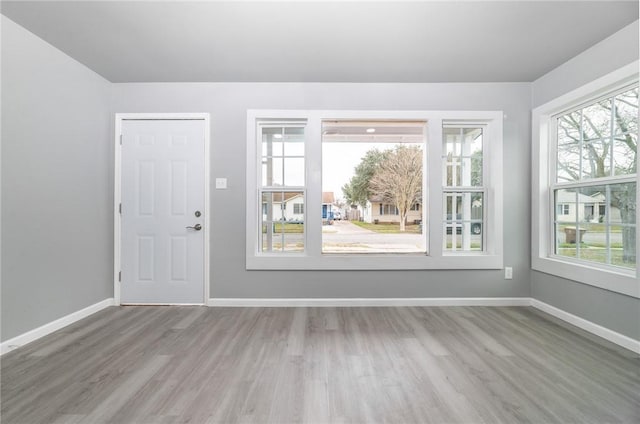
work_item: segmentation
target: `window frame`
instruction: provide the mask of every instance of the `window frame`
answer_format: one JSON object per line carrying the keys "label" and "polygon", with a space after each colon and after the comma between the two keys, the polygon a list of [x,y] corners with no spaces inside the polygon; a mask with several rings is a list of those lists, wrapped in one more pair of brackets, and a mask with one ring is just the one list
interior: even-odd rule
{"label": "window frame", "polygon": [[[285,237],[284,226],[286,222],[286,217],[285,212],[287,203],[283,195],[288,192],[293,193],[300,193],[303,198],[303,204],[306,197],[306,183],[300,186],[285,184],[286,179],[284,169],[286,158],[300,159],[299,155],[287,156],[283,145],[283,152],[281,156],[275,155],[271,158],[279,158],[283,161],[282,168],[282,185],[279,186],[275,185],[270,186],[262,184],[262,162],[264,158],[261,148],[257,148],[257,160],[256,167],[259,163],[260,168],[257,185],[258,196],[261,202],[258,228],[262,228],[263,223],[262,218],[264,211],[262,196],[266,193],[276,194],[281,192],[282,196],[280,203],[281,207],[280,220],[272,220],[272,225],[279,221],[283,227],[283,231],[280,235],[282,242],[282,250],[279,252],[275,251],[267,252],[260,252],[260,254],[267,254],[277,255],[286,252],[284,243]],[[266,120],[256,127],[257,134],[262,134],[262,130],[268,128],[305,128],[307,123],[303,120],[282,121],[274,122]],[[302,157],[306,165],[306,152]],[[303,211],[303,222],[306,222],[306,217]],[[307,224],[303,224],[303,231],[306,225]],[[262,243],[261,239],[258,243]]]}
{"label": "window frame", "polygon": [[[503,182],[502,175],[503,111],[372,111],[318,110],[247,110],[246,215],[246,270],[312,270],[316,269],[347,270],[498,269],[503,268]],[[322,159],[322,123],[327,120],[426,120],[426,140],[423,161],[426,170],[423,174],[423,187],[427,188],[421,211],[423,221],[428,229],[426,236],[427,254],[416,253],[394,254],[376,253],[322,254],[321,198],[322,188]],[[258,252],[259,207],[258,203],[259,181],[257,130],[259,123],[265,121],[276,123],[305,120],[305,251],[300,253],[273,254]],[[466,252],[444,253],[442,248],[443,230],[441,221],[443,184],[442,177],[442,144],[443,124],[480,124],[485,125],[487,142],[484,147],[483,172],[486,182],[488,202],[485,217],[486,249],[481,252]]]}
{"label": "window frame", "polygon": [[[637,260],[635,270],[563,257],[555,254],[554,215],[554,188],[583,184],[559,184],[555,181],[557,153],[556,136],[556,119],[559,114],[570,111],[589,104],[638,82],[638,69],[639,61],[630,64],[582,86],[544,104],[535,108],[532,113],[532,156],[533,160],[532,173],[532,269],[593,286],[635,297],[640,299],[640,284]],[[589,184],[606,185],[630,178],[606,177],[588,180]],[[635,177],[637,195],[640,194],[639,175],[637,171]],[[636,236],[636,252],[640,250],[640,238]],[[636,222],[638,222],[638,211],[636,207]]]}

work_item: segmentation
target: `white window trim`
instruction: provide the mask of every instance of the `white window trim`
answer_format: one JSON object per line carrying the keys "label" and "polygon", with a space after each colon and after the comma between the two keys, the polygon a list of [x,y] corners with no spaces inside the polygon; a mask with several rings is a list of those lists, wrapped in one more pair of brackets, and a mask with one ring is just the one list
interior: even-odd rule
{"label": "white window trim", "polygon": [[[298,110],[247,110],[247,133],[246,252],[246,269],[288,270],[312,270],[316,269],[349,270],[498,269],[503,268],[503,196],[502,165],[503,111],[380,111]],[[427,237],[428,254],[322,254],[322,225],[305,225],[305,253],[271,254],[259,253],[257,230],[259,226],[257,148],[257,122],[261,120],[279,120],[286,121],[292,119],[306,119],[305,139],[306,189],[305,222],[321,222],[321,196],[312,193],[321,193],[322,175],[322,145],[321,124],[323,120],[353,119],[358,120],[394,119],[399,120],[423,120],[427,122],[427,147],[424,158],[433,158],[423,174],[424,184],[429,189],[423,203],[422,217],[429,229]],[[485,221],[486,247],[485,252],[468,252],[442,253],[442,163],[442,122],[465,124],[476,122],[486,127],[488,142],[485,146],[484,174],[490,203]],[[437,198],[429,200],[435,194]]]}
{"label": "white window trim", "polygon": [[[554,126],[552,119],[554,115],[574,107],[638,80],[638,70],[639,62],[637,61],[574,90],[534,109],[532,113],[532,156],[533,160],[532,173],[532,269],[631,296],[640,298],[640,281],[638,277],[638,264],[635,271],[619,268],[562,259],[553,255],[553,238],[552,193],[550,193],[551,179],[554,174],[553,169],[555,147],[550,144],[555,140],[551,132]],[[640,192],[640,185],[636,173],[636,189]],[[640,238],[637,238],[637,251],[640,251]]]}

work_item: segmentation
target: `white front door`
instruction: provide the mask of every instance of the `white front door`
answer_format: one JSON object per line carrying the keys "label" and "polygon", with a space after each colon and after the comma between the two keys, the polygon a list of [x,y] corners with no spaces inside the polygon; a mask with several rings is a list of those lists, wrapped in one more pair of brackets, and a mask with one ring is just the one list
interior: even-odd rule
{"label": "white front door", "polygon": [[204,303],[204,258],[205,140],[206,125],[204,120],[163,120],[122,120],[121,176],[121,304],[150,303],[155,304]]}

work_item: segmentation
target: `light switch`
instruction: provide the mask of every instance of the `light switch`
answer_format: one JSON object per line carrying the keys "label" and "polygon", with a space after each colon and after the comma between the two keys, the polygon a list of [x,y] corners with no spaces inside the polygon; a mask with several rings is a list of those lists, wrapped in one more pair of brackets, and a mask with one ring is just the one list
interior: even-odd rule
{"label": "light switch", "polygon": [[227,178],[216,178],[215,183],[215,188],[218,189],[227,189]]}

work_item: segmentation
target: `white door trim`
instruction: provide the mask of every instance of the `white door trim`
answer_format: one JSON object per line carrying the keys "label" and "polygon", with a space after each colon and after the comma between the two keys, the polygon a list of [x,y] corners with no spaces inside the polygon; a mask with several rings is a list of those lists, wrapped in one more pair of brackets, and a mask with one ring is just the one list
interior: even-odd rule
{"label": "white door trim", "polygon": [[122,200],[121,185],[121,176],[122,172],[121,163],[121,157],[122,151],[120,142],[122,131],[122,123],[126,120],[203,120],[205,125],[204,144],[205,159],[204,164],[204,185],[205,189],[204,198],[204,259],[203,304],[207,303],[210,296],[210,227],[211,223],[210,192],[210,115],[206,113],[115,113],[115,124],[114,143],[115,147],[114,168],[114,294],[114,305],[121,305],[121,288],[120,284],[121,258],[121,217],[119,209]]}

